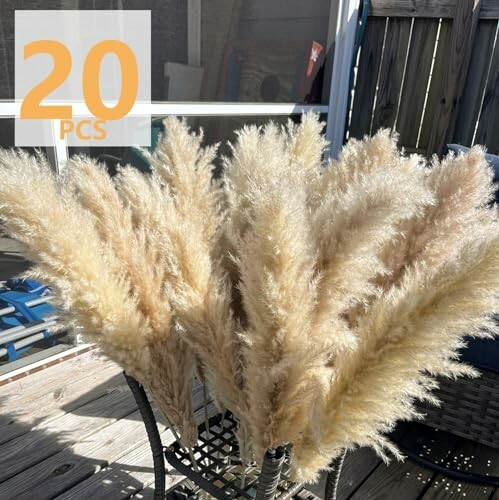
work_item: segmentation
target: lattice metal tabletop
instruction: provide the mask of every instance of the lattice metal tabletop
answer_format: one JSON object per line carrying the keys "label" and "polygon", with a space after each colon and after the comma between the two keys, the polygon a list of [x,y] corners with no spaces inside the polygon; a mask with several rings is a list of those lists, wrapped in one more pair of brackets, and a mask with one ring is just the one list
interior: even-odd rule
{"label": "lattice metal tabletop", "polygon": [[[283,500],[293,499],[300,500],[322,500],[317,496],[305,489],[304,485],[291,482],[289,475],[289,468],[291,456],[288,449],[284,447],[267,450],[261,468],[255,463],[244,464],[239,453],[239,446],[236,435],[238,423],[230,413],[218,414],[204,421],[198,428],[198,442],[195,447],[185,448],[178,438],[171,446],[163,448],[152,409],[143,387],[133,378],[124,374],[136,400],[146,427],[154,459],[155,483],[155,499],[186,500],[211,497],[221,500],[232,499]],[[165,458],[175,469],[186,477],[185,481],[165,496]],[[337,485],[343,459],[343,455],[333,466],[332,471],[328,474],[326,483],[325,500],[335,500]]]}
{"label": "lattice metal tabletop", "polygon": [[[244,465],[239,454],[239,446],[236,438],[237,424],[230,413],[216,415],[209,420],[208,425],[203,423],[199,427],[199,436],[198,445],[191,450],[184,449],[178,441],[166,449],[165,456],[166,460],[181,473],[215,498],[220,499],[236,498],[240,499],[271,498],[282,500],[290,499],[305,488],[301,485],[291,482],[288,475],[289,463],[289,453],[284,447],[268,451],[261,471],[254,462]],[[309,494],[305,498],[316,499],[315,495]]]}

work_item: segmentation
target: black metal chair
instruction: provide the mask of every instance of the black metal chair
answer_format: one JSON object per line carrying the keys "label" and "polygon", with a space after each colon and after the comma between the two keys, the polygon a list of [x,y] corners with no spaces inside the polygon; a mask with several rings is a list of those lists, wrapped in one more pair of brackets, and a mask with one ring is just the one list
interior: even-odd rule
{"label": "black metal chair", "polygon": [[[285,500],[295,498],[306,500],[320,500],[317,496],[305,489],[304,485],[291,482],[288,474],[290,458],[289,450],[283,447],[267,450],[261,469],[254,465],[244,465],[239,458],[239,450],[235,432],[237,423],[229,413],[216,415],[200,425],[198,430],[199,438],[198,444],[190,450],[185,449],[178,440],[168,447],[163,446],[153,411],[145,390],[134,378],[124,374],[126,380],[136,401],[143,420],[149,440],[153,456],[155,483],[154,499],[159,500],[166,499],[165,484],[165,461],[186,477],[190,491],[182,497],[191,498],[200,491],[204,491],[217,499],[228,499]],[[327,475],[324,500],[335,500],[344,455],[332,465],[332,470]],[[168,497],[175,498],[175,492]]]}

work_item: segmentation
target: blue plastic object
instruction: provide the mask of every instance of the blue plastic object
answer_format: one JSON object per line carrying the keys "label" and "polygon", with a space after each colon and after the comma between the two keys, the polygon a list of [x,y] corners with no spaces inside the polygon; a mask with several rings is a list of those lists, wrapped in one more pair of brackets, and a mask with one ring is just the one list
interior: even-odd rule
{"label": "blue plastic object", "polygon": [[[51,305],[47,303],[36,304],[32,306],[28,304],[31,301],[41,298],[49,292],[49,288],[34,280],[26,279],[13,278],[6,281],[6,286],[0,287],[0,309],[14,307],[14,311],[0,317],[0,339],[2,332],[11,328],[23,325],[27,325],[40,322],[46,317],[55,312],[55,308]],[[16,349],[14,340],[3,344],[7,351],[8,361],[16,361],[20,355],[30,349],[32,345]],[[55,345],[56,341],[49,330],[42,332],[45,338],[47,343],[51,346]]]}

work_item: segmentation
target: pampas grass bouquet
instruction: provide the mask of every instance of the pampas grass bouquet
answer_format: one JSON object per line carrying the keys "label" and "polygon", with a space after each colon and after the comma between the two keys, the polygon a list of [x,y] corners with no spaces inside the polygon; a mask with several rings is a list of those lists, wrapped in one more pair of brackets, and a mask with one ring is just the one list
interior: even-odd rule
{"label": "pampas grass bouquet", "polygon": [[204,146],[202,133],[191,132],[185,122],[172,117],[165,120],[165,132],[150,160],[152,172],[146,175],[126,165],[112,179],[104,166],[83,155],[70,160],[62,176],[55,175],[44,157],[11,150],[0,152],[0,215],[3,231],[24,244],[26,255],[34,264],[29,274],[52,286],[66,326],[82,333],[146,387],[185,445],[192,446],[198,439],[191,398],[194,377],[204,380],[220,411],[230,411],[237,421],[242,458],[261,463],[266,449],[287,445],[292,449],[292,473],[295,480],[311,482],[345,449],[369,445],[384,459],[400,454],[386,436],[398,421],[416,418],[415,401],[432,400],[437,376],[474,376],[476,371],[458,361],[464,336],[486,337],[494,334],[493,312],[499,312],[499,228],[491,172],[479,147],[466,154],[428,162],[415,155],[406,156],[396,148],[396,138],[385,130],[361,141],[350,139],[337,161],[324,161],[323,126],[315,115],[305,114],[299,124],[242,127],[228,157],[223,158],[223,175],[218,179],[212,176],[218,146]]}

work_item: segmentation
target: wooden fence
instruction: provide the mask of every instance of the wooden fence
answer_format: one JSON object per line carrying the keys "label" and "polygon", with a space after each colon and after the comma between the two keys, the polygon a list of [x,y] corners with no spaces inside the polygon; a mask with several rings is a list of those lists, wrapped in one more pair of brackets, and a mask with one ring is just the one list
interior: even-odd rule
{"label": "wooden fence", "polygon": [[498,38],[499,0],[371,0],[365,34],[358,61],[348,132],[349,137],[361,137],[383,127],[395,128],[400,133],[400,145],[423,154],[440,153],[446,143],[457,142],[465,145],[485,144],[490,152],[499,153],[499,42]]}

